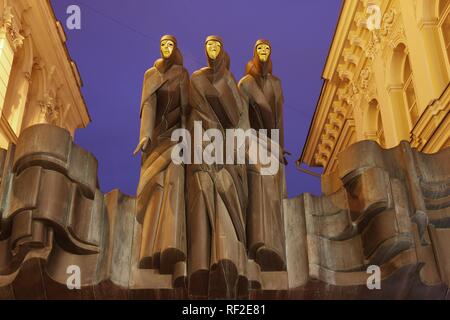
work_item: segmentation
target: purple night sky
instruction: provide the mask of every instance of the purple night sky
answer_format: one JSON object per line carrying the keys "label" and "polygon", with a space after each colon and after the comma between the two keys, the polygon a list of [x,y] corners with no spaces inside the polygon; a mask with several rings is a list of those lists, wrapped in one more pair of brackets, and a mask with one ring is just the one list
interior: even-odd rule
{"label": "purple night sky", "polygon": [[82,15],[81,30],[66,30],[69,52],[79,68],[84,84],[82,89],[92,120],[89,126],[76,132],[76,142],[95,155],[99,162],[99,184],[104,193],[117,188],[128,194],[134,194],[139,178],[140,158],[131,156],[139,136],[139,108],[143,75],[159,56],[159,39],[164,34],[176,35],[187,68],[190,73],[206,65],[203,41],[207,35],[216,34],[223,37],[226,51],[230,54],[232,71],[238,82],[243,75],[246,63],[252,56],[254,41],[260,38],[268,38],[272,44],[273,73],[282,80],[285,98],[284,118],[285,122],[286,148],[292,153],[287,170],[288,193],[292,197],[304,192],[320,194],[320,179],[299,172],[294,165],[301,153],[322,85],[321,75],[333,35],[341,6],[341,0],[229,0],[225,1],[185,0],[51,0],[56,15],[65,27],[67,17],[66,10],[69,5],[75,4],[80,6]]}

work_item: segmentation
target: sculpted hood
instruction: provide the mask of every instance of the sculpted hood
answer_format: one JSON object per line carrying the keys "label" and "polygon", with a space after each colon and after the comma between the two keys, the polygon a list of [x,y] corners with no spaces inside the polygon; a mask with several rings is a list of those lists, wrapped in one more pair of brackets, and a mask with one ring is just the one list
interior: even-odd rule
{"label": "sculpted hood", "polygon": [[272,65],[271,54],[269,57],[267,61],[265,62],[261,62],[258,56],[257,51],[257,47],[262,44],[266,44],[267,45],[271,48],[271,43],[267,40],[261,39],[257,41],[256,42],[254,48],[253,56],[253,60],[249,61],[246,67],[246,74],[254,76],[256,78],[260,77],[264,77],[267,75],[272,73]]}

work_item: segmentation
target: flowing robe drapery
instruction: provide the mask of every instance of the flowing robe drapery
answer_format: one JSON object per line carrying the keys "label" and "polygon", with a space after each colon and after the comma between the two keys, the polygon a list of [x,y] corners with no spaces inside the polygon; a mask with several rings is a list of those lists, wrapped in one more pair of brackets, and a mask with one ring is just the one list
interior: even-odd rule
{"label": "flowing robe drapery", "polygon": [[150,137],[151,142],[149,150],[143,153],[140,179],[137,191],[137,217],[142,226],[142,239],[140,253],[140,267],[158,269],[165,274],[172,273],[176,263],[186,260],[187,248],[186,241],[185,188],[185,171],[183,165],[177,165],[172,162],[171,156],[172,150],[176,143],[170,140],[173,131],[182,127],[189,98],[189,74],[182,65],[164,63],[161,59],[150,69],[146,72],[143,86],[141,110],[141,127],[140,138]]}
{"label": "flowing robe drapery", "polygon": [[[189,256],[188,267],[190,294],[196,296],[206,296],[213,297],[217,296],[233,298],[242,290],[248,290],[247,278],[246,229],[245,225],[247,201],[247,177],[245,165],[224,165],[216,164],[208,165],[203,163],[188,165],[188,243]],[[225,66],[227,57],[222,57],[215,61],[214,67],[204,68],[194,73],[191,79],[190,99],[191,113],[189,122],[191,130],[195,121],[201,121],[203,131],[210,129],[218,129],[225,138],[226,129],[243,128],[248,128],[248,117],[244,108],[242,97],[233,76]],[[202,149],[209,144],[204,142]]]}
{"label": "flowing robe drapery", "polygon": [[[284,164],[280,162],[278,174],[274,175],[261,175],[260,165],[248,165],[249,204],[247,212],[247,245],[249,257],[255,260],[260,266],[262,271],[280,271],[286,269],[284,227],[282,205],[282,201],[286,196],[284,173]],[[260,63],[255,51],[255,59],[248,64],[247,74],[239,83],[239,87],[245,99],[245,103],[248,109],[250,125],[254,130],[267,129],[270,139],[270,129],[279,129],[279,153],[283,154],[284,143],[283,124],[283,94],[280,80],[269,72],[271,68],[271,61],[267,62],[265,66]]]}

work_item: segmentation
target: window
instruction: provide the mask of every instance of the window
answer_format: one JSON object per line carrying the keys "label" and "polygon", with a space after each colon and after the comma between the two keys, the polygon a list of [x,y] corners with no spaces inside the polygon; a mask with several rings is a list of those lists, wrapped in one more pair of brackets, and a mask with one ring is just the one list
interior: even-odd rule
{"label": "window", "polygon": [[445,48],[448,59],[450,60],[450,0],[441,0],[439,3],[439,24],[442,36],[443,43]]}
{"label": "window", "polygon": [[407,56],[405,60],[405,63],[403,75],[403,83],[404,85],[403,90],[404,92],[406,105],[408,109],[411,120],[411,127],[413,128],[417,122],[419,118],[419,114],[417,105],[417,101],[415,93],[414,84],[413,74],[410,66],[409,57]]}
{"label": "window", "polygon": [[390,69],[390,93],[392,105],[394,109],[394,119],[398,136],[402,139],[406,140],[410,135],[410,133],[416,124],[419,118],[419,110],[415,87],[414,75],[408,50],[403,43],[399,43],[395,49],[394,48]]}
{"label": "window", "polygon": [[382,118],[380,105],[376,99],[373,99],[369,104],[365,112],[363,120],[363,130],[365,131],[365,135],[367,139],[376,141],[379,145],[384,147],[386,143],[385,139],[384,128]]}

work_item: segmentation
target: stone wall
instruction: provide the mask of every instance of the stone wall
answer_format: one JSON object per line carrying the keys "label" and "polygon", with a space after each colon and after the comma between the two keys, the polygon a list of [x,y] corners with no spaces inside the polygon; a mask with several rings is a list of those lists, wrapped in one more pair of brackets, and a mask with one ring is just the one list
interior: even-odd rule
{"label": "stone wall", "polygon": [[[293,199],[286,199],[284,206],[288,272],[262,272],[256,267],[251,273],[252,280],[247,295],[238,298],[314,299],[421,298],[450,298],[447,294],[450,278],[450,220],[450,148],[430,156],[419,153],[404,142],[394,149],[383,150],[374,142],[366,141],[355,144],[340,155],[337,171],[324,178],[324,195],[320,197],[305,194]],[[55,126],[42,124],[27,128],[19,138],[17,144],[0,152],[0,298],[7,299],[112,299],[143,299],[187,298],[186,264],[180,261],[172,275],[162,275],[151,269],[140,269],[138,265],[141,228],[135,217],[135,198],[121,193],[117,189],[105,195],[98,189],[96,158],[73,143],[70,132]],[[381,290],[369,290],[366,285],[368,277],[367,268],[372,265],[379,266],[381,271]],[[81,290],[69,290],[66,285],[69,266],[78,266],[81,271]]]}

